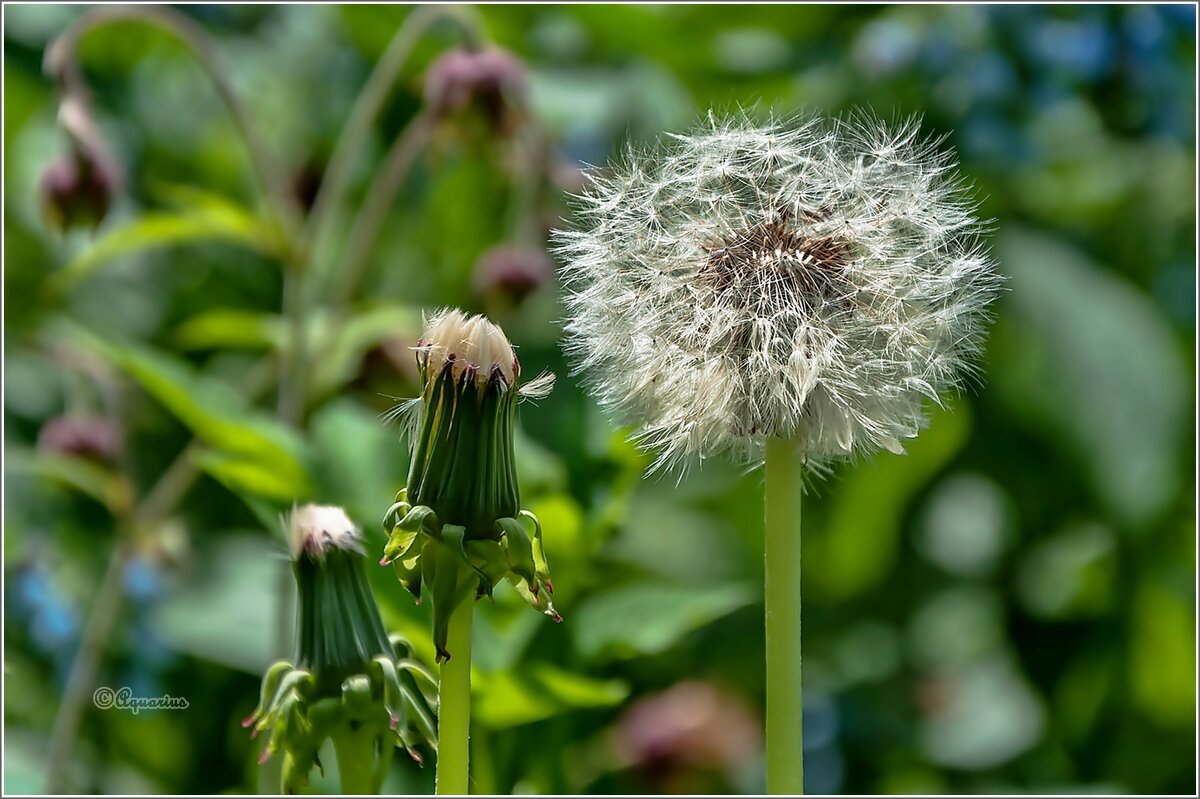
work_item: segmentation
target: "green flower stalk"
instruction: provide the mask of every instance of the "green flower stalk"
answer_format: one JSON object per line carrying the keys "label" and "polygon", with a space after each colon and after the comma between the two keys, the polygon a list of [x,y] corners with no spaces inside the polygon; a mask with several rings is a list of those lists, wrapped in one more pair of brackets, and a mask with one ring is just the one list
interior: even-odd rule
{"label": "green flower stalk", "polygon": [[476,598],[490,595],[498,582],[506,578],[531,605],[560,622],[549,596],[553,590],[538,520],[520,505],[513,446],[516,405],[523,398],[546,396],[553,385],[553,375],[546,375],[521,386],[519,361],[502,330],[485,318],[450,309],[439,312],[427,321],[425,332],[415,348],[422,387],[422,395],[401,405],[396,412],[407,423],[412,452],[407,484],[383,518],[389,537],[381,563],[393,566],[402,585],[420,602],[424,585],[428,587],[433,600],[434,641],[442,668],[439,697],[442,709],[438,772],[438,793],[466,793],[466,748],[469,719],[471,609]]}
{"label": "green flower stalk", "polygon": [[303,788],[314,765],[323,771],[318,752],[326,739],[332,739],[344,793],[379,793],[396,746],[401,746],[420,763],[417,745],[436,741],[435,704],[425,697],[436,689],[433,675],[413,658],[410,646],[401,637],[386,634],[366,577],[361,535],[340,507],[309,505],[294,510],[287,524],[298,597],[295,662],[279,661],[266,670],[259,705],[242,725],[252,728],[252,738],[269,729],[271,734],[259,760],[260,764],[282,749],[285,758],[282,774],[282,792],[292,794]]}

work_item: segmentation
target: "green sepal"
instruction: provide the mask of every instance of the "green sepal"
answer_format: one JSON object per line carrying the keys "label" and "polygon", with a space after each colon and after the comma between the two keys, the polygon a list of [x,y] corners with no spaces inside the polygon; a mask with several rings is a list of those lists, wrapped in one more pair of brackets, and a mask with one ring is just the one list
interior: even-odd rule
{"label": "green sepal", "polygon": [[526,581],[532,591],[536,594],[537,578],[532,543],[527,532],[522,524],[513,518],[496,519],[495,525],[503,534],[501,544],[507,555],[511,571]]}

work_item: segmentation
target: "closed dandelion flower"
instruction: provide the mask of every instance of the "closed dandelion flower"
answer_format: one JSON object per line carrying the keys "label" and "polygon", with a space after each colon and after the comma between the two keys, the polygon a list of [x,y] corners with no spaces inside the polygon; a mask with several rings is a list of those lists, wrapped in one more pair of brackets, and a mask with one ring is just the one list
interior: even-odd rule
{"label": "closed dandelion flower", "polygon": [[710,114],[707,124],[645,153],[631,151],[607,172],[592,172],[579,200],[580,231],[555,233],[567,291],[567,348],[599,401],[637,429],[639,442],[659,454],[654,468],[683,465],[725,452],[758,463],[767,438],[795,440],[810,465],[885,449],[896,452],[926,424],[925,405],[960,385],[980,347],[983,321],[1000,282],[980,241],[981,224],[948,155],[919,135],[915,120],[892,128],[869,118],[827,122],[815,118],[757,125],[743,116],[720,120]]}

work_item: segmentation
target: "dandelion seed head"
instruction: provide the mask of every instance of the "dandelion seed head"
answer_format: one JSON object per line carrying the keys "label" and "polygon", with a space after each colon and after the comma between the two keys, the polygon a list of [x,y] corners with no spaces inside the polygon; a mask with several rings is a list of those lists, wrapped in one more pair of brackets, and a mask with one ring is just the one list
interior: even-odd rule
{"label": "dandelion seed head", "polygon": [[566,294],[566,348],[589,389],[623,422],[636,426],[638,443],[658,454],[654,468],[682,466],[724,453],[757,463],[768,435],[795,438],[812,464],[885,450],[897,451],[927,423],[926,407],[970,377],[1000,278],[980,239],[984,229],[951,155],[920,135],[916,119],[890,126],[868,117],[829,121],[813,118],[755,123],[743,114],[720,119],[711,113],[706,123],[686,134],[675,134],[645,151],[630,149],[609,170],[590,170],[576,202],[578,229],[554,232]]}

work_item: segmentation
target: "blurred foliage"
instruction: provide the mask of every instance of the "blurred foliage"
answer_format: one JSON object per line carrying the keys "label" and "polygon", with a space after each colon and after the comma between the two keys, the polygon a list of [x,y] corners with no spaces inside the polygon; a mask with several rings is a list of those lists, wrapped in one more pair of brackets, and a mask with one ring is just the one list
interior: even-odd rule
{"label": "blurred foliage", "polygon": [[[552,280],[508,304],[478,290],[474,266],[493,246],[539,246],[563,215],[581,163],[601,164],[624,143],[682,127],[708,107],[839,112],[860,104],[894,116],[921,113],[928,132],[947,132],[995,225],[994,251],[1009,278],[978,391],[953,399],[906,455],[840,468],[806,500],[806,778],[810,792],[1191,792],[1195,786],[1195,8],[1190,6],[488,6],[477,9],[489,38],[526,61],[530,125],[551,145],[543,163],[515,159],[513,142],[479,127],[441,125],[389,212],[348,315],[327,308],[353,218],[387,149],[422,106],[421,75],[438,53],[461,40],[450,25],[436,25],[418,46],[351,173],[351,201],[334,222],[303,328],[314,358],[305,421],[297,428],[274,419],[277,355],[291,340],[281,314],[283,235],[257,194],[242,141],[206,77],[176,40],[142,24],[118,22],[85,36],[79,53],[98,123],[125,177],[99,230],[54,234],[41,220],[38,177],[67,144],[56,124],[57,86],[41,72],[44,49],[85,7],[25,4],[4,7],[5,782],[11,792],[41,791],[49,769],[83,791],[200,793],[255,790],[257,749],[237,723],[255,705],[260,671],[279,648],[281,545],[275,514],[295,497],[344,505],[381,549],[380,517],[405,478],[406,452],[379,414],[415,390],[410,351],[422,310],[448,303],[492,314],[518,345],[526,374],[557,373],[555,394],[523,409],[517,454],[526,504],[542,519],[564,625],[551,625],[503,590],[477,622],[473,772],[476,792],[762,791],[761,741],[743,728],[762,711],[760,478],[712,463],[679,484],[640,477],[646,464],[577,387],[557,346],[559,309]],[[409,9],[398,6],[184,6],[181,11],[206,31],[302,208],[311,201],[357,93]],[[49,732],[111,553],[122,545],[122,607],[94,683],[188,698],[187,711],[87,711],[68,762],[48,762]],[[120,430],[120,452],[57,452],[38,432],[61,416],[106,419]],[[427,607],[415,607],[386,569],[371,570],[386,622],[432,660]],[[140,515],[160,477],[178,457],[202,474],[171,506]],[[385,791],[430,791],[433,770],[397,761]],[[333,772],[314,785],[333,791]]]}

